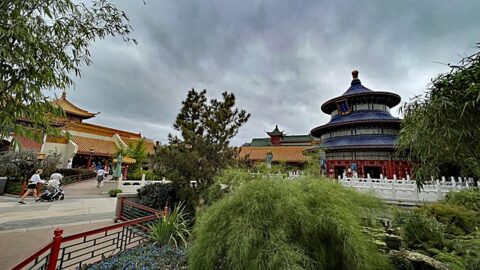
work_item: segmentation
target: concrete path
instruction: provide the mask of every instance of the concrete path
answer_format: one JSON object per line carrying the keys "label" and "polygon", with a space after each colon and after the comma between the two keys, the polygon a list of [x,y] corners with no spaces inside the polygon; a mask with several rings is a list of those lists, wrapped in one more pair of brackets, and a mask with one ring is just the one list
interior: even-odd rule
{"label": "concrete path", "polygon": [[69,185],[64,188],[65,196],[65,200],[61,201],[45,202],[34,202],[33,196],[26,199],[24,205],[18,203],[18,197],[0,196],[0,232],[9,230],[24,231],[41,228],[52,228],[58,225],[62,225],[70,223],[87,222],[109,219],[113,218],[116,202],[116,198],[112,198],[104,195],[100,195],[100,191],[96,186],[96,181],[93,179]]}
{"label": "concrete path", "polygon": [[[8,233],[0,232],[0,269],[10,269],[17,264],[46,245],[52,240],[53,234],[53,229],[39,229],[25,232],[15,232],[9,231]],[[64,230],[64,236],[99,228],[113,224],[111,219],[108,221],[97,221],[90,223],[72,226],[61,226]]]}
{"label": "concrete path", "polygon": [[61,201],[47,202],[34,202],[33,196],[25,199],[26,205],[18,204],[19,199],[18,196],[0,196],[0,251],[0,269],[7,269],[33,253],[42,247],[52,239],[53,233],[53,229],[61,227],[65,229],[66,233],[64,235],[85,231],[113,224],[113,220],[116,203],[116,198],[111,198],[105,195],[101,195],[95,179],[92,179],[65,186],[64,188],[65,196],[65,200]]}

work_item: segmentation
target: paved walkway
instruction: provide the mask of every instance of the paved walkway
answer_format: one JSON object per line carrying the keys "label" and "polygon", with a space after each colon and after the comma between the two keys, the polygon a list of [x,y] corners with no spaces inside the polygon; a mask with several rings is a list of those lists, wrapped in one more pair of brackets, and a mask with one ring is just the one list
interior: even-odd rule
{"label": "paved walkway", "polygon": [[4,196],[0,196],[0,232],[13,230],[18,231],[26,231],[38,229],[52,228],[58,226],[62,226],[69,223],[88,222],[113,218],[116,202],[116,198],[110,198],[105,195],[101,195],[94,179],[90,179],[82,182],[69,185],[64,188],[65,196],[65,200],[61,201],[45,202],[34,202],[33,197],[29,197],[24,201],[28,204],[23,205],[18,203],[18,197]]}
{"label": "paved walkway", "polygon": [[54,228],[61,227],[65,229],[65,235],[89,230],[105,226],[113,223],[116,199],[100,194],[100,190],[96,186],[95,178],[66,186],[64,189],[65,195],[65,200],[61,201],[47,202],[39,202],[35,203],[33,197],[29,197],[24,201],[28,204],[23,205],[18,203],[18,196],[0,196],[0,251],[0,269],[7,269],[20,261],[40,248],[52,238]]}

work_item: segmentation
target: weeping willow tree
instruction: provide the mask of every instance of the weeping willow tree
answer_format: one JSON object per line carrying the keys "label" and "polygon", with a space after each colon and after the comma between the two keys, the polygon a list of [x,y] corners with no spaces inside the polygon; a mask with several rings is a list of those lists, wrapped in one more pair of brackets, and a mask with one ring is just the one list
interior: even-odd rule
{"label": "weeping willow tree", "polygon": [[12,131],[19,136],[31,138],[41,141],[43,133],[61,135],[55,124],[56,119],[63,117],[63,111],[51,103],[49,97],[53,90],[66,90],[74,84],[74,76],[81,76],[81,67],[92,63],[89,49],[93,41],[111,36],[120,36],[126,41],[133,40],[128,37],[132,30],[126,14],[117,8],[107,0],[76,1],[70,0],[1,0],[0,5],[0,138],[8,137]]}
{"label": "weeping willow tree", "polygon": [[[480,123],[479,119],[480,111],[480,51],[471,55],[465,57],[456,65],[450,65],[451,69],[448,73],[441,74],[434,78],[425,94],[414,98],[410,103],[405,104],[401,111],[404,116],[399,142],[399,149],[402,153],[406,153],[416,165],[414,169],[419,187],[433,176],[439,177],[440,167],[447,164],[461,166],[462,174],[476,177],[480,176]],[[476,47],[480,50],[480,42]]]}
{"label": "weeping willow tree", "polygon": [[248,175],[246,181],[227,196],[208,207],[200,216],[195,225],[194,232],[195,239],[189,255],[189,269],[340,269],[391,269],[388,261],[366,237],[362,231],[362,226],[375,216],[376,211],[381,209],[379,201],[372,197],[347,189],[335,184],[315,179],[307,179],[295,181],[287,180],[252,180]]}

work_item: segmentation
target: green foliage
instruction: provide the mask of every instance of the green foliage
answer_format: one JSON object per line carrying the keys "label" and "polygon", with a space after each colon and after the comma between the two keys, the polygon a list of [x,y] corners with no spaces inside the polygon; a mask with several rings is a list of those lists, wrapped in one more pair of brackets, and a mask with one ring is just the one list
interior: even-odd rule
{"label": "green foliage", "polygon": [[463,236],[459,236],[452,240],[451,249],[455,251],[461,257],[466,259],[467,264],[471,264],[478,263],[474,259],[479,257],[480,251],[480,231],[477,230],[473,233]]}
{"label": "green foliage", "polygon": [[20,181],[10,180],[8,181],[7,181],[4,192],[10,194],[20,194],[22,190],[22,187],[23,181]]}
{"label": "green foliage", "polygon": [[41,130],[49,134],[58,134],[54,124],[54,119],[61,116],[63,112],[48,100],[48,90],[53,89],[66,89],[73,84],[72,76],[80,76],[81,72],[80,67],[92,63],[88,48],[94,40],[108,36],[120,35],[125,40],[129,40],[128,35],[131,31],[126,14],[115,7],[106,0],[97,0],[89,1],[91,5],[70,0],[52,0],[48,1],[32,0],[10,0],[0,2],[0,78],[0,137],[7,137],[12,129],[16,135],[33,138],[39,141],[43,138],[43,134],[36,131]]}
{"label": "green foliage", "polygon": [[152,171],[154,170],[144,170],[140,168],[131,173],[129,173],[129,179],[142,179],[143,174],[145,174],[145,179],[148,180],[158,180],[158,179],[157,175]]}
{"label": "green foliage", "polygon": [[10,179],[20,180],[24,180],[29,179],[32,174],[38,169],[43,169],[42,178],[46,178],[56,171],[56,167],[59,163],[60,155],[54,154],[46,156],[44,160],[38,161],[36,152],[30,151],[19,151],[15,152],[11,151],[8,151],[0,153],[0,175],[8,177]]}
{"label": "green foliage", "polygon": [[108,193],[110,196],[111,197],[117,197],[118,194],[123,192],[122,191],[121,189],[112,189],[108,191]]}
{"label": "green foliage", "polygon": [[[438,75],[432,82],[427,93],[423,96],[418,96],[402,108],[404,116],[399,141],[399,151],[408,154],[412,160],[420,161],[416,167],[415,172],[420,186],[432,176],[438,176],[440,166],[444,164],[461,165],[464,175],[480,176],[480,135],[480,122],[477,118],[480,113],[480,51],[470,56],[463,58],[459,64],[451,67],[451,72]],[[476,48],[480,48],[479,43]]]}
{"label": "green foliage", "polygon": [[188,221],[185,214],[184,209],[184,205],[181,201],[169,215],[160,217],[157,223],[152,224],[148,225],[149,229],[149,236],[152,240],[161,245],[174,245],[175,247],[182,246],[187,247],[187,239],[190,235],[190,231],[188,229]]}
{"label": "green foliage", "polygon": [[446,195],[445,202],[449,204],[454,205],[461,206],[474,211],[480,212],[480,189],[476,188],[472,189],[469,189],[456,192],[450,192]]}
{"label": "green foliage", "polygon": [[163,209],[163,207],[168,206],[174,205],[176,201],[176,192],[171,184],[155,183],[153,184],[149,184],[137,190],[138,194],[138,203],[156,209]]}
{"label": "green foliage", "polygon": [[421,209],[426,212],[426,214],[435,218],[436,220],[445,225],[445,232],[449,234],[457,235],[461,235],[466,234],[473,232],[480,223],[480,219],[479,215],[475,211],[469,210],[461,206],[451,205],[443,203],[444,204],[437,204],[427,205]]}
{"label": "green foliage", "polygon": [[448,265],[450,270],[461,270],[465,269],[465,264],[464,259],[454,252],[449,252],[432,248],[428,250],[429,255],[430,255],[435,259]]}
{"label": "green foliage", "polygon": [[235,109],[235,96],[226,92],[222,94],[223,100],[212,99],[207,103],[206,90],[199,92],[192,89],[182,103],[182,108],[175,121],[174,128],[179,135],[169,135],[169,144],[159,147],[152,162],[153,167],[158,175],[173,181],[179,197],[190,205],[194,193],[190,186],[190,181],[196,180],[200,189],[204,189],[210,184],[217,173],[234,162],[233,158],[237,153],[236,149],[229,146],[230,140],[237,134],[238,130],[248,119],[250,115],[243,110]]}
{"label": "green foliage", "polygon": [[81,270],[119,270],[134,269],[151,270],[155,269],[162,270],[173,270],[188,269],[186,250],[182,248],[173,248],[167,245],[163,246],[154,245],[150,244],[131,248],[114,255],[99,262],[92,264],[82,265]]}
{"label": "green foliage", "polygon": [[137,163],[130,165],[130,169],[133,173],[137,175],[137,176],[140,175],[140,178],[133,178],[136,179],[141,179],[141,176],[143,172],[143,167],[144,165],[147,161],[147,152],[144,139],[143,138],[136,143],[134,143],[130,144],[128,148],[127,155],[135,159]]}
{"label": "green foliage", "polygon": [[363,233],[361,227],[363,221],[362,217],[373,214],[366,209],[381,211],[381,206],[378,200],[367,195],[358,193],[335,184],[313,178],[294,181],[286,180],[244,180],[242,184],[227,196],[208,207],[200,216],[194,228],[195,241],[190,251],[189,260],[191,269],[362,269],[390,269],[388,262],[372,242]]}
{"label": "green foliage", "polygon": [[207,189],[205,199],[208,204],[212,203],[222,198],[226,195],[248,182],[249,182],[255,179],[260,179],[260,176],[250,174],[247,170],[234,168],[227,168],[220,173],[215,177],[212,185]]}
{"label": "green foliage", "polygon": [[420,211],[400,211],[396,213],[395,220],[396,224],[401,226],[402,232],[402,237],[407,248],[417,250],[421,249],[426,250],[430,248],[442,248],[444,244],[444,225],[440,223],[434,218],[429,216],[425,213]]}

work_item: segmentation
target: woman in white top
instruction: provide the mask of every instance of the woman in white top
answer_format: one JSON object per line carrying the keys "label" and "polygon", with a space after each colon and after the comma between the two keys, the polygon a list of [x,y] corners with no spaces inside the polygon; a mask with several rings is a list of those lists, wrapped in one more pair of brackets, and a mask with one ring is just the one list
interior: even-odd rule
{"label": "woman in white top", "polygon": [[34,175],[28,181],[27,191],[21,196],[19,203],[21,204],[25,204],[24,199],[31,193],[29,192],[33,192],[34,198],[35,196],[35,201],[38,201],[39,199],[38,195],[37,197],[37,193],[36,186],[37,188],[37,183],[44,183],[46,182],[42,180],[40,176],[41,175],[43,171],[40,169],[38,169]]}

